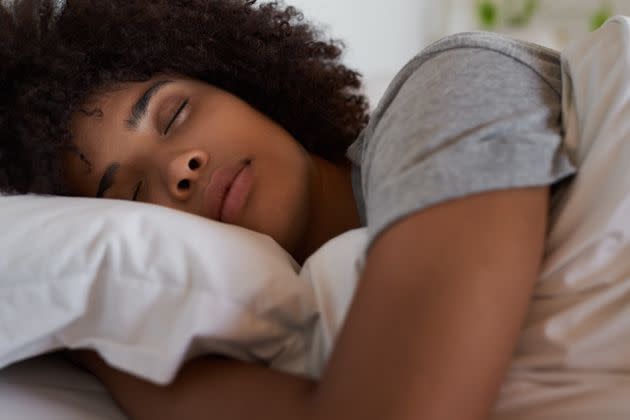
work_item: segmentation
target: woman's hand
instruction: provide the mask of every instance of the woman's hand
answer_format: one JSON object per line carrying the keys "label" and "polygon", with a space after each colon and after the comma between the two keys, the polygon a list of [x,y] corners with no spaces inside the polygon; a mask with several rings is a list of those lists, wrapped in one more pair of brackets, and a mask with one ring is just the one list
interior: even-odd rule
{"label": "woman's hand", "polygon": [[123,411],[132,419],[163,420],[242,419],[249,418],[283,420],[294,419],[308,420],[310,413],[307,400],[314,387],[314,382],[308,379],[276,372],[263,366],[234,361],[220,356],[204,356],[186,362],[180,370],[173,382],[165,386],[157,385],[110,367],[96,352],[87,350],[66,351],[66,356],[74,363],[95,375],[110,392]]}

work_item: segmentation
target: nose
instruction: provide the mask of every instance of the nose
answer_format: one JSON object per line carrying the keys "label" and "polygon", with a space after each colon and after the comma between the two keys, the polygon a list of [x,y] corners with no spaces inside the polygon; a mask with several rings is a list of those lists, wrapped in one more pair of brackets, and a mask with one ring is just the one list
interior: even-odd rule
{"label": "nose", "polygon": [[175,198],[179,200],[185,200],[192,194],[193,187],[199,179],[203,169],[207,163],[209,159],[208,155],[202,150],[188,150],[177,155],[170,160],[167,165],[167,173],[166,175],[168,192]]}

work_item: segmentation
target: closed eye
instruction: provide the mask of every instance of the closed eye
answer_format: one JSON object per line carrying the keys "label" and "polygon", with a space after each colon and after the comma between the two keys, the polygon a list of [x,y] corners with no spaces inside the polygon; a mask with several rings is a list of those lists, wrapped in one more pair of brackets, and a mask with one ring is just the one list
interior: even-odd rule
{"label": "closed eye", "polygon": [[180,114],[185,108],[188,104],[188,99],[187,99],[182,102],[182,103],[178,108],[164,130],[164,135],[167,134],[172,125]]}

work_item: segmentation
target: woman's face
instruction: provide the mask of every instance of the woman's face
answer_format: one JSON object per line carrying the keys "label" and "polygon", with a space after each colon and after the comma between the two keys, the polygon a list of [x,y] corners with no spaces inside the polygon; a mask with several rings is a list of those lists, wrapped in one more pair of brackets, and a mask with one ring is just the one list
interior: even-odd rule
{"label": "woman's face", "polygon": [[75,143],[92,168],[75,154],[68,154],[66,162],[66,180],[75,195],[133,200],[162,205],[246,228],[270,235],[288,251],[295,247],[306,228],[310,190],[314,183],[313,159],[287,131],[237,97],[203,82],[184,78],[163,76],[145,82],[127,84],[97,97],[85,107],[86,111],[97,109],[101,112],[76,113],[72,121],[72,132]]}

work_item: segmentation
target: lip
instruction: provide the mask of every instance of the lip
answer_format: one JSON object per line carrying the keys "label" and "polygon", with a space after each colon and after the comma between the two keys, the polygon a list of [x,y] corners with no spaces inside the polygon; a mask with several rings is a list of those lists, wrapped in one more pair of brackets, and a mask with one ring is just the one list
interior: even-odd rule
{"label": "lip", "polygon": [[232,186],[240,173],[251,164],[251,160],[246,159],[240,161],[236,164],[221,167],[217,169],[212,173],[210,181],[204,191],[203,198],[204,208],[206,211],[206,217],[222,222],[226,215],[222,214]]}

